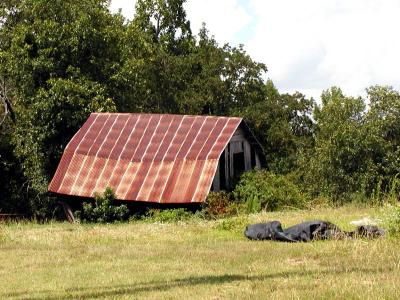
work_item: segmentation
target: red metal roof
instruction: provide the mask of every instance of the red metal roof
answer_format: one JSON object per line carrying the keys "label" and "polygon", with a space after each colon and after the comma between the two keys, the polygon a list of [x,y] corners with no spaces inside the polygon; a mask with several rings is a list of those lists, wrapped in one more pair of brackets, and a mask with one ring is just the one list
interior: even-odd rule
{"label": "red metal roof", "polygon": [[95,193],[103,193],[106,187],[111,187],[115,193],[117,199],[123,200],[144,201],[166,203],[178,203],[203,202],[208,194],[217,168],[219,157],[241,122],[242,118],[227,117],[151,114],[92,113],[88,119],[67,145],[55,174],[49,186],[49,191],[61,194],[89,197],[93,197]]}

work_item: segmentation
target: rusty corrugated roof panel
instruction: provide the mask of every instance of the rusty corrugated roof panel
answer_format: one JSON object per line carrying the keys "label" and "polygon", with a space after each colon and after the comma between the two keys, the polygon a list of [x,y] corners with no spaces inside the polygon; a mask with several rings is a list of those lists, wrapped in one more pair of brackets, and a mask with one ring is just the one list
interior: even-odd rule
{"label": "rusty corrugated roof panel", "polygon": [[241,122],[242,118],[202,116],[151,114],[93,113],[68,144],[64,152],[57,170],[49,186],[49,190],[55,193],[88,197],[93,197],[95,193],[102,193],[106,187],[111,187],[116,195],[117,199],[123,200],[144,201],[166,203],[179,203],[200,202],[204,201],[210,189],[217,168],[219,157]]}

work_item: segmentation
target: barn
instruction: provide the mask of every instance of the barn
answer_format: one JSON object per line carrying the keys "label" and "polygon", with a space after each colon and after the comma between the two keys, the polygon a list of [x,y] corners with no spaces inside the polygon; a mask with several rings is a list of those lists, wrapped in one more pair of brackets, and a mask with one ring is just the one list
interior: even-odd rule
{"label": "barn", "polygon": [[263,168],[266,164],[265,156],[262,148],[241,117],[200,116],[161,114],[116,113],[92,113],[88,119],[70,141],[66,147],[54,176],[49,186],[49,191],[59,194],[84,197],[92,197],[97,193],[102,193],[108,187],[112,188],[118,200],[164,203],[195,203],[204,202],[210,190],[231,189],[234,181],[242,172],[256,167]]}

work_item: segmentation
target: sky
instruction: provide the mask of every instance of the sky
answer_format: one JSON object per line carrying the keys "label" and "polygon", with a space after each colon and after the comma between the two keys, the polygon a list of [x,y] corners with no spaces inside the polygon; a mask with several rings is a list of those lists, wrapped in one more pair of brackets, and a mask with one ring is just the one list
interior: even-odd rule
{"label": "sky", "polygon": [[[185,7],[194,34],[197,34],[203,23],[220,44],[228,43],[233,46],[241,44],[252,59],[266,64],[268,69],[266,78],[270,78],[281,92],[291,92],[298,91],[318,101],[322,91],[333,86],[339,86],[349,96],[365,96],[365,89],[374,84],[389,85],[400,91],[400,0],[272,0],[187,0]],[[110,10],[114,12],[121,8],[125,18],[132,19],[136,0],[112,0]]]}

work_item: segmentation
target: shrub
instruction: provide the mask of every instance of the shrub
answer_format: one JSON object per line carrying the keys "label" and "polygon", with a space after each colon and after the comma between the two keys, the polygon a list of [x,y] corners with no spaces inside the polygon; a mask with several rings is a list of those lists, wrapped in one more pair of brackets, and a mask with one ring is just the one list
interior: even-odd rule
{"label": "shrub", "polygon": [[242,233],[245,227],[249,224],[249,220],[247,216],[241,215],[239,215],[241,216],[224,219],[216,225],[216,228],[220,230],[229,231],[233,231]]}
{"label": "shrub", "polygon": [[238,213],[240,209],[237,202],[233,202],[233,198],[231,194],[225,191],[221,191],[217,192],[210,192],[206,200],[202,205],[203,210],[205,217],[210,218],[214,218],[230,216]]}
{"label": "shrub", "polygon": [[79,211],[74,215],[82,221],[89,222],[108,223],[116,221],[122,221],[127,219],[129,211],[126,205],[121,205],[117,206],[113,205],[115,200],[115,196],[111,188],[107,187],[105,191],[102,196],[99,195],[95,195],[95,200],[94,204],[90,203],[83,203],[83,207],[82,212]]}
{"label": "shrub", "polygon": [[370,187],[371,191],[368,195],[367,188],[363,188],[361,193],[353,193],[351,199],[354,202],[367,203],[370,205],[376,205],[391,204],[395,205],[399,200],[400,192],[400,181],[399,174],[397,174],[389,178],[384,178],[380,176],[377,180],[376,184],[371,189]]}
{"label": "shrub", "polygon": [[390,180],[389,185],[389,189],[387,193],[386,192],[385,202],[393,204],[397,203],[399,201],[400,193],[400,180],[399,176],[400,174],[397,174]]}
{"label": "shrub", "polygon": [[318,196],[309,201],[308,200],[306,205],[307,209],[311,209],[330,208],[334,208],[338,203],[333,201],[333,199],[329,197],[319,196]]}
{"label": "shrub", "polygon": [[192,213],[183,208],[177,208],[175,209],[167,209],[163,210],[157,209],[150,209],[147,213],[145,217],[146,220],[151,221],[165,223],[172,222],[176,222],[186,220],[192,217],[193,215]]}
{"label": "shrub", "polygon": [[283,175],[279,175],[262,170],[256,170],[247,172],[242,175],[233,193],[236,200],[246,203],[247,212],[253,213],[262,210],[272,211],[290,207],[303,208],[306,203],[306,199],[297,186]]}
{"label": "shrub", "polygon": [[398,236],[400,235],[400,206],[396,205],[388,205],[388,210],[386,213],[386,223],[388,231],[391,235]]}

